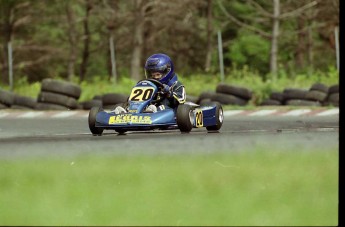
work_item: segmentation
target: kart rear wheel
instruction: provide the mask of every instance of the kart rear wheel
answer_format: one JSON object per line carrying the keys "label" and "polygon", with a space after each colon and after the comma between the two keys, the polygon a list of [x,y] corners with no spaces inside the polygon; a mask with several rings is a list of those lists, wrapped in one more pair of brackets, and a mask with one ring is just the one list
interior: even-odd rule
{"label": "kart rear wheel", "polygon": [[122,129],[115,129],[116,132],[121,135],[125,134],[127,131]]}
{"label": "kart rear wheel", "polygon": [[181,132],[185,132],[188,133],[192,130],[193,126],[194,118],[193,109],[194,108],[189,105],[180,104],[177,109],[176,118],[177,124]]}
{"label": "kart rear wheel", "polygon": [[100,107],[92,107],[90,110],[88,118],[89,126],[89,128],[91,132],[94,136],[101,136],[103,132],[103,128],[100,128],[95,126],[96,122],[96,117],[97,113],[101,111],[103,109]]}
{"label": "kart rear wheel", "polygon": [[208,126],[205,128],[209,131],[218,131],[221,127],[223,123],[224,118],[223,111],[221,104],[220,104],[216,102],[215,101],[216,108],[216,112],[215,116],[216,120],[216,125]]}

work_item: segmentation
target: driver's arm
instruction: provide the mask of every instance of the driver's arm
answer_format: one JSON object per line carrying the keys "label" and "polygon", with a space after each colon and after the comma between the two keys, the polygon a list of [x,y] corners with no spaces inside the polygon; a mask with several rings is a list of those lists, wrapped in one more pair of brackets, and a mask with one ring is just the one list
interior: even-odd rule
{"label": "driver's arm", "polygon": [[175,101],[180,104],[181,104],[185,103],[186,99],[186,95],[185,88],[178,80],[176,83],[176,85],[175,83],[172,88],[174,103]]}

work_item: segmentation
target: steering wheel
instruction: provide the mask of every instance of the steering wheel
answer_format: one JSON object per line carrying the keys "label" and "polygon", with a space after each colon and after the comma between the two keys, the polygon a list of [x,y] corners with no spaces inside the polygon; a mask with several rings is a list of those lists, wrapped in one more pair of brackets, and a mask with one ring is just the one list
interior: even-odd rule
{"label": "steering wheel", "polygon": [[157,87],[162,89],[163,87],[164,89],[164,85],[159,81],[154,79],[149,79],[151,78],[147,79],[144,79],[139,81],[138,83],[142,82],[143,81],[149,81],[155,84]]}
{"label": "steering wheel", "polygon": [[142,82],[143,81],[149,81],[155,84],[158,88],[157,96],[159,97],[158,99],[151,101],[151,103],[155,103],[159,102],[163,99],[165,98],[165,93],[163,92],[162,91],[164,87],[164,85],[159,81],[154,79],[150,79],[151,78],[147,79],[144,79],[139,81],[138,83]]}

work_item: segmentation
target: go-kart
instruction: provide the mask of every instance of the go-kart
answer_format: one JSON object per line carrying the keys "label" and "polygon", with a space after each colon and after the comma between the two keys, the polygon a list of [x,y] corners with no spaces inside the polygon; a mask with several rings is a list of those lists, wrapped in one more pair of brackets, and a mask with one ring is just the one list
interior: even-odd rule
{"label": "go-kart", "polygon": [[154,112],[146,112],[146,108],[151,104],[156,104],[166,97],[163,91],[164,85],[158,81],[153,79],[145,79],[138,82],[132,89],[131,93],[125,106],[127,110],[127,113],[120,113],[116,114],[115,111],[107,111],[100,107],[91,107],[88,118],[89,128],[92,134],[100,136],[104,130],[114,130],[120,134],[123,134],[128,131],[139,131],[159,129],[163,130],[178,129],[183,133],[189,133],[194,128],[206,127],[207,131],[217,131],[221,128],[223,121],[223,110],[221,105],[217,102],[211,102],[201,106],[191,102],[186,102],[177,106],[176,108],[168,108]]}

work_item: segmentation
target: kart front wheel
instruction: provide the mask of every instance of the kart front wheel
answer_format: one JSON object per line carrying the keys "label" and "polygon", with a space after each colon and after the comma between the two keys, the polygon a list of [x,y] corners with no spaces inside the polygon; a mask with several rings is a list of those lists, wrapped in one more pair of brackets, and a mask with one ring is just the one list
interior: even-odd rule
{"label": "kart front wheel", "polygon": [[209,131],[218,131],[221,127],[223,123],[224,118],[223,111],[221,104],[220,104],[217,102],[215,102],[216,108],[215,116],[216,120],[216,125],[208,126],[205,128]]}
{"label": "kart front wheel", "polygon": [[176,118],[177,124],[181,132],[185,132],[188,133],[192,130],[193,126],[194,116],[192,107],[188,105],[180,104],[177,109]]}
{"label": "kart front wheel", "polygon": [[99,107],[92,107],[90,110],[88,118],[89,128],[91,132],[94,136],[98,135],[98,136],[102,135],[103,131],[103,128],[100,128],[95,126],[96,122],[96,117],[97,113],[101,111],[102,109]]}

